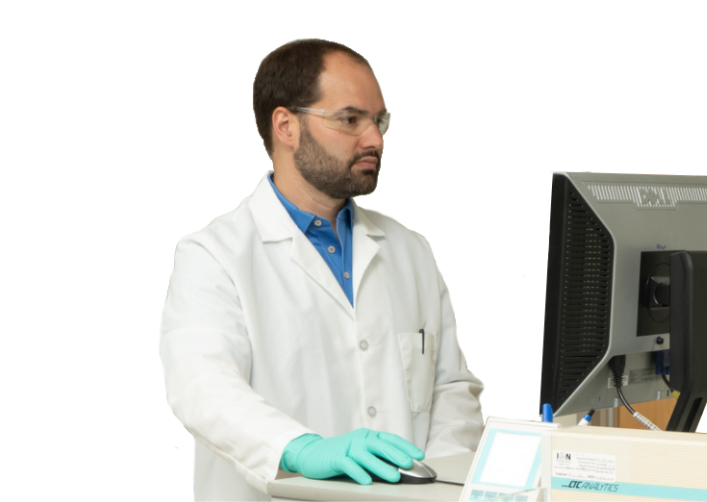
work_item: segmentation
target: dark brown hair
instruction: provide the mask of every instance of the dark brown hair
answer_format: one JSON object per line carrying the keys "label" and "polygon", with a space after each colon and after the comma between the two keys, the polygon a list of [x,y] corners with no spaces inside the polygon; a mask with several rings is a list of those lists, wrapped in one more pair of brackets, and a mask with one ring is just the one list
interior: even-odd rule
{"label": "dark brown hair", "polygon": [[287,43],[270,53],[261,63],[253,84],[253,105],[257,127],[267,152],[271,157],[273,148],[271,116],[276,107],[282,106],[287,108],[296,107],[307,107],[321,98],[318,79],[324,68],[324,57],[331,52],[342,52],[370,68],[368,61],[359,54],[348,47],[339,43],[318,39],[302,39]]}

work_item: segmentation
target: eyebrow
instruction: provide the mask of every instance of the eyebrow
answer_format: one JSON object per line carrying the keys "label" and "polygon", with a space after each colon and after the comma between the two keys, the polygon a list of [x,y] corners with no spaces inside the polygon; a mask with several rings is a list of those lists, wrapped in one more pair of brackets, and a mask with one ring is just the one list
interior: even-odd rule
{"label": "eyebrow", "polygon": [[[348,106],[344,108],[337,111],[345,111],[359,113],[366,113],[364,114],[370,113],[366,110],[363,110],[353,106]],[[372,115],[375,116],[380,115],[387,112],[387,109],[384,107],[383,109]]]}

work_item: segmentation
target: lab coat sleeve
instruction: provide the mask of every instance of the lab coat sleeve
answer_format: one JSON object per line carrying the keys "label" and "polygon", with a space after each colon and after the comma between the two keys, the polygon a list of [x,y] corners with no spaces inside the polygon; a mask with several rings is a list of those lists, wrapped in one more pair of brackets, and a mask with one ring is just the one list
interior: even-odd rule
{"label": "lab coat sleeve", "polygon": [[167,397],[174,413],[192,435],[232,464],[248,483],[265,493],[267,481],[276,477],[281,455],[289,441],[311,431],[287,415],[269,405],[250,387],[251,347],[238,294],[234,283],[215,257],[198,239],[187,237],[177,247],[174,267],[164,309],[160,348],[165,374]]}
{"label": "lab coat sleeve", "polygon": [[456,332],[456,321],[449,296],[449,292],[439,272],[437,272],[440,291],[442,325],[434,388],[426,453],[427,458],[444,456],[467,452],[476,449],[482,433],[484,424],[479,399],[484,384],[467,369],[466,362],[458,343]]}

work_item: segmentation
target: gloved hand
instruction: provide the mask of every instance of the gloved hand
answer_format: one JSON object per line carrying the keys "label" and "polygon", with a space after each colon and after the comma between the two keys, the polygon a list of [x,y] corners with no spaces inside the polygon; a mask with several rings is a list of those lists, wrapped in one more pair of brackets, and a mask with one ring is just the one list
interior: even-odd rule
{"label": "gloved hand", "polygon": [[411,468],[413,459],[423,460],[424,452],[398,435],[362,428],[346,434],[326,439],[314,434],[306,434],[291,441],[284,450],[281,461],[281,467],[291,472],[298,472],[307,478],[320,479],[346,474],[360,484],[368,485],[373,481],[367,470],[392,483],[399,481],[400,475],[398,471],[378,458],[381,457],[402,468]]}

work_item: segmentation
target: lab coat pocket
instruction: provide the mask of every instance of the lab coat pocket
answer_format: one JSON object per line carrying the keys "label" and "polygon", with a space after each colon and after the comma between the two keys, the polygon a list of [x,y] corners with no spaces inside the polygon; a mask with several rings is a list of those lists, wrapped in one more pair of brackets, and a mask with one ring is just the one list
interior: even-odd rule
{"label": "lab coat pocket", "polygon": [[399,339],[406,379],[407,391],[411,412],[420,412],[429,411],[431,407],[435,376],[435,371],[437,356],[437,336],[428,332],[424,334],[424,353],[423,349],[423,335],[419,333],[399,333]]}

